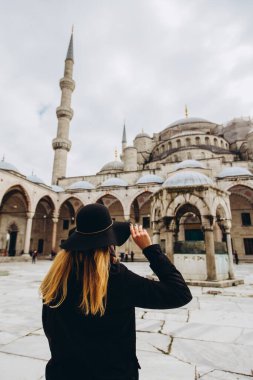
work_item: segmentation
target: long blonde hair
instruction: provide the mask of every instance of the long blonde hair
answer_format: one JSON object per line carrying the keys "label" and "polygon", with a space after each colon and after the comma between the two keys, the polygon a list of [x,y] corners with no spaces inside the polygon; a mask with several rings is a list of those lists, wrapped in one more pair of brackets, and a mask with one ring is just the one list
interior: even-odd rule
{"label": "long blonde hair", "polygon": [[68,286],[68,281],[73,268],[75,271],[76,279],[79,280],[80,272],[82,275],[82,294],[81,301],[79,306],[82,312],[87,315],[90,314],[94,315],[98,313],[101,317],[105,312],[110,259],[109,247],[105,249],[98,249],[88,253],[76,252],[70,252],[63,250],[59,251],[54,260],[47,274],[41,284],[40,291],[43,299],[43,303],[52,307],[58,307],[63,303],[67,296]]}

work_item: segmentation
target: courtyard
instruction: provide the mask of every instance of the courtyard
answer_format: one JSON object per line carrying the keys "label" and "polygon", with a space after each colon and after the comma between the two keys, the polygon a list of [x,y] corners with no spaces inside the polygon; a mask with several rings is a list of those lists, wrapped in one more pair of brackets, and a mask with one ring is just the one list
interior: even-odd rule
{"label": "courtyard", "polygon": [[[137,355],[142,368],[140,372],[140,380],[246,380],[253,377],[253,264],[239,264],[235,269],[237,278],[244,278],[245,284],[224,289],[192,287],[193,300],[187,306],[174,310],[158,310],[136,309],[137,335]],[[50,261],[39,261],[35,264],[22,262],[0,263],[0,356],[1,380],[43,380],[46,363],[50,356],[48,345],[41,326],[41,301],[39,297],[38,289],[40,282],[50,265]],[[133,271],[144,276],[151,273],[148,263],[143,262],[125,263]]]}

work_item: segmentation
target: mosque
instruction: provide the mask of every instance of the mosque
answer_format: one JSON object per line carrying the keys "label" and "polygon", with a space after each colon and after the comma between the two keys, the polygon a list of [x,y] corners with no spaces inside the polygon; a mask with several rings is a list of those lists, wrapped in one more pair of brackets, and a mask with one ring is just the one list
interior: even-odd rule
{"label": "mosque", "polygon": [[[249,118],[236,118],[223,125],[197,117],[188,117],[186,109],[185,118],[172,122],[158,133],[151,136],[143,132],[136,135],[132,145],[128,145],[125,124],[123,130],[121,158],[105,164],[97,174],[74,177],[66,177],[67,156],[71,148],[69,137],[70,122],[73,116],[71,105],[71,97],[76,85],[73,79],[73,35],[72,33],[65,62],[64,77],[60,80],[61,102],[56,111],[58,122],[57,136],[52,143],[54,158],[51,187],[47,185],[35,175],[25,176],[13,165],[3,160],[0,163],[0,255],[11,256],[19,255],[35,249],[42,255],[49,255],[52,249],[58,249],[60,243],[67,238],[70,229],[74,228],[76,215],[81,206],[98,201],[108,207],[113,219],[119,221],[129,220],[142,224],[152,236],[154,242],[159,242],[163,250],[183,273],[186,279],[211,280],[233,279],[233,251],[237,251],[240,262],[253,262],[253,121]],[[142,256],[130,239],[119,251],[134,251],[136,260]]]}

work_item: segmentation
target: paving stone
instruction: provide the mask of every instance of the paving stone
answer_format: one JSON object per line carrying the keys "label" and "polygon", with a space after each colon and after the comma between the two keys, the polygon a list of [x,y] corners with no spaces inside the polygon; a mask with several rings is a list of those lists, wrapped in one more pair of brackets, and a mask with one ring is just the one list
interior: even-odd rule
{"label": "paving stone", "polygon": [[46,365],[45,361],[41,360],[33,359],[22,356],[11,355],[0,352],[0,365],[1,371],[0,376],[1,380],[38,380],[43,378],[45,370],[45,365]]}

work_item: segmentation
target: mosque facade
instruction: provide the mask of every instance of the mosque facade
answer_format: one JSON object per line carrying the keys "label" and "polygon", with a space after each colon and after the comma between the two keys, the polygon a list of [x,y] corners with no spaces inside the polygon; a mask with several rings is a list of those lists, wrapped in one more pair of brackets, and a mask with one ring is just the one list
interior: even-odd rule
{"label": "mosque facade", "polygon": [[[119,221],[130,221],[142,224],[150,233],[154,242],[160,243],[164,252],[169,255],[186,277],[211,280],[233,278],[233,252],[236,251],[241,261],[253,262],[253,121],[249,118],[235,118],[225,125],[218,124],[198,117],[188,117],[172,122],[160,132],[151,136],[144,132],[137,134],[132,144],[128,144],[125,124],[123,130],[121,158],[105,164],[97,174],[66,178],[67,157],[71,147],[69,136],[69,128],[73,113],[71,106],[71,99],[75,86],[73,78],[73,34],[70,41],[65,62],[64,77],[59,81],[62,94],[60,106],[56,110],[58,122],[57,134],[52,143],[54,158],[51,187],[47,185],[35,175],[27,176],[20,173],[16,167],[4,160],[0,162],[0,255],[15,256],[36,249],[41,255],[49,255],[52,249],[57,250],[61,242],[67,238],[69,232],[75,225],[75,218],[78,211],[83,205],[95,202],[101,203],[108,207],[113,219]],[[129,252],[133,249],[136,259],[142,256],[130,239],[119,251]]]}

